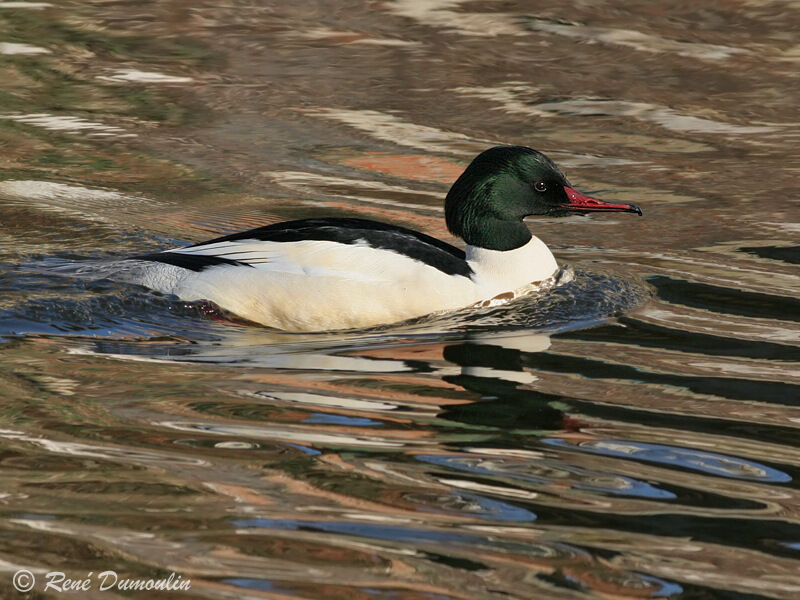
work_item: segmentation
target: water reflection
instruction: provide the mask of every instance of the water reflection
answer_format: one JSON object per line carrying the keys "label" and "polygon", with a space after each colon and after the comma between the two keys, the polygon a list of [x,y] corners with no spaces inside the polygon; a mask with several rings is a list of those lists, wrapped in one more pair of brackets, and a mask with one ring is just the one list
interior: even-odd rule
{"label": "water reflection", "polygon": [[710,474],[743,479],[761,480],[786,483],[792,480],[790,475],[758,463],[746,461],[732,457],[714,453],[700,451],[692,449],[688,450],[661,445],[612,440],[601,440],[582,443],[576,445],[570,444],[562,439],[552,438],[543,440],[543,443],[566,448],[571,447],[577,450],[613,456],[629,457],[635,460],[651,461],[668,465],[697,470]]}

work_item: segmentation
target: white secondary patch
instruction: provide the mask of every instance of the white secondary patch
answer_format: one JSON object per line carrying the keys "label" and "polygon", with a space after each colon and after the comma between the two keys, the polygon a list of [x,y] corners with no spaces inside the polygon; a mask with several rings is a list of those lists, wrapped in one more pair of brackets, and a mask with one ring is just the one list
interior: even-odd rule
{"label": "white secondary patch", "polygon": [[201,246],[168,250],[170,253],[219,257],[244,263],[270,272],[318,277],[344,277],[350,280],[373,281],[382,279],[384,275],[379,264],[372,260],[364,261],[365,253],[351,250],[358,248],[364,248],[375,251],[363,241],[352,244],[341,244],[336,242],[311,240],[294,242],[274,242],[255,240],[236,240],[206,244]]}

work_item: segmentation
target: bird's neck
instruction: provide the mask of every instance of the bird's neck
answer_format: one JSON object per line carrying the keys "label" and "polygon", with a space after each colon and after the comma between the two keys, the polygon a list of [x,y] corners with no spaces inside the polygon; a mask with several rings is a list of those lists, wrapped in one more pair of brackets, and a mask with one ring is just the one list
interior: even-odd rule
{"label": "bird's neck", "polygon": [[531,235],[527,227],[522,220],[507,220],[483,216],[479,219],[465,219],[461,227],[461,236],[468,245],[496,251],[510,251],[525,246],[531,239]]}
{"label": "bird's neck", "polygon": [[474,273],[472,277],[476,284],[486,288],[488,294],[498,294],[518,289],[530,283],[542,281],[554,275],[558,268],[557,262],[549,249],[538,237],[527,234],[531,236],[528,242],[517,248],[503,251],[472,245],[466,246],[466,259]]}

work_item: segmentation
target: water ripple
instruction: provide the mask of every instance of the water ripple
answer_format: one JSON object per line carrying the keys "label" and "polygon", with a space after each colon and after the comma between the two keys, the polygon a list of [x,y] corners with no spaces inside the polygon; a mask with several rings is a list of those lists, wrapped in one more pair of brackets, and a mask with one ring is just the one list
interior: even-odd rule
{"label": "water ripple", "polygon": [[543,443],[560,448],[571,449],[589,453],[639,460],[703,472],[707,474],[745,480],[784,483],[791,481],[792,477],[786,473],[759,463],[742,458],[698,450],[648,443],[623,440],[602,440],[573,443],[567,440],[558,438],[542,439]]}

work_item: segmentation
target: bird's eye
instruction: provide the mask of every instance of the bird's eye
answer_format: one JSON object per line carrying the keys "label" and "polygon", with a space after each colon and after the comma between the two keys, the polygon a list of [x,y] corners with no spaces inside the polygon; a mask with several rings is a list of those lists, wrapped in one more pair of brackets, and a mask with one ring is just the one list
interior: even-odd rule
{"label": "bird's eye", "polygon": [[537,181],[534,185],[535,190],[539,192],[545,192],[547,189],[547,184],[543,181]]}

